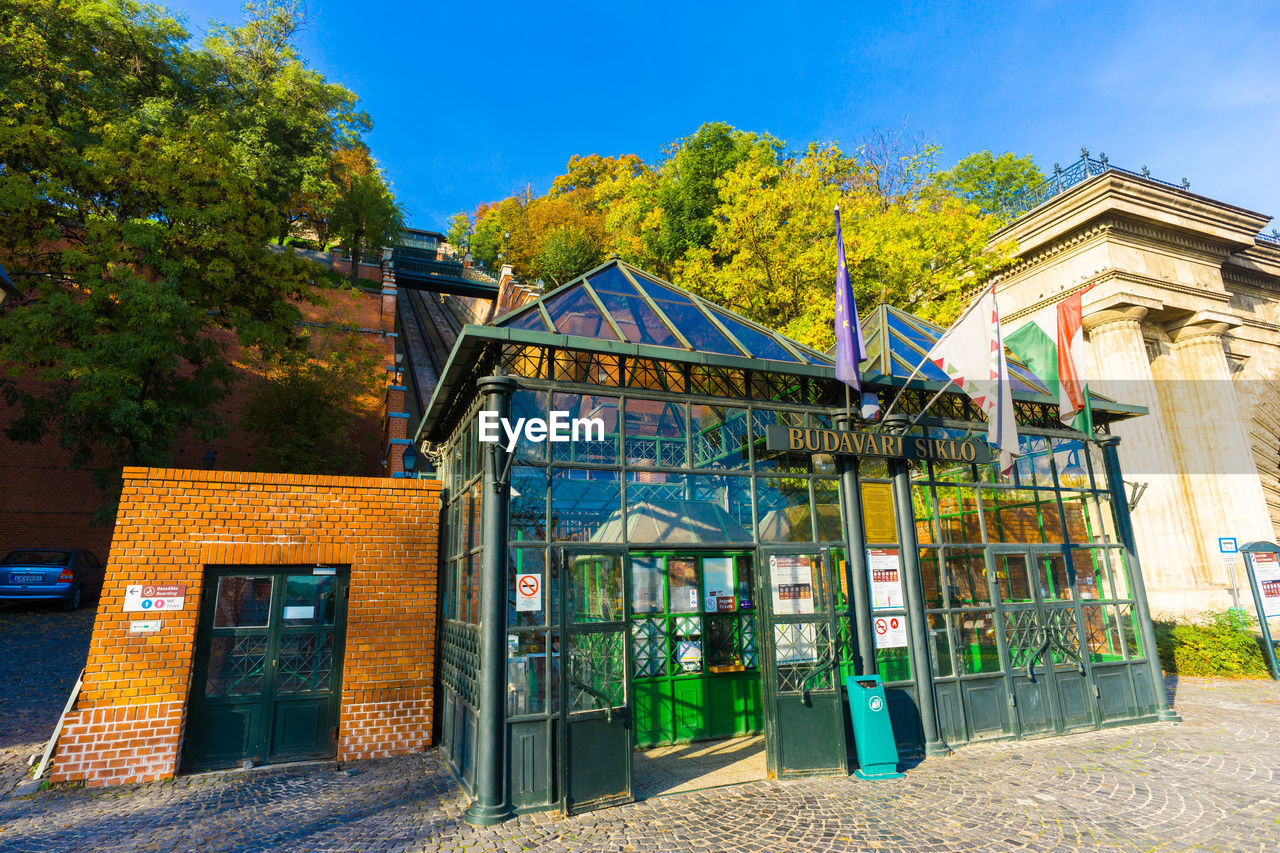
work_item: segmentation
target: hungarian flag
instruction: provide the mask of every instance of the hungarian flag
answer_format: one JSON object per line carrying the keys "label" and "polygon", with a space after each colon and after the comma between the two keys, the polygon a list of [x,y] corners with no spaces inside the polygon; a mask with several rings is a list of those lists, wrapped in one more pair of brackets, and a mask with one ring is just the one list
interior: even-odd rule
{"label": "hungarian flag", "polygon": [[987,442],[999,450],[1002,470],[1006,473],[1012,468],[1013,461],[1020,453],[1008,367],[995,296],[995,287],[992,283],[939,339],[925,357],[945,372],[984,412],[989,422]]}
{"label": "hungarian flag", "polygon": [[1061,423],[1091,435],[1093,427],[1083,367],[1082,290],[1059,302],[1054,316],[1034,320],[1021,326],[1005,339],[1005,344],[1044,383],[1050,394],[1058,398]]}

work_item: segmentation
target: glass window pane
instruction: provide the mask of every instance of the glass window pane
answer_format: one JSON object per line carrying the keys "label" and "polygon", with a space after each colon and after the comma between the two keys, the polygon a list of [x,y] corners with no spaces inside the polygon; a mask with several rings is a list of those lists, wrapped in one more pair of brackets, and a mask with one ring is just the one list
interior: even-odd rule
{"label": "glass window pane", "polygon": [[332,631],[285,634],[280,639],[275,690],[277,694],[311,693],[330,690],[333,665],[333,651],[334,639]]}
{"label": "glass window pane", "polygon": [[535,305],[528,310],[522,315],[514,319],[503,322],[502,326],[510,328],[539,331],[549,331],[543,318],[541,313]]}
{"label": "glass window pane", "polygon": [[[753,438],[755,453],[755,470],[760,471],[807,474],[811,469],[811,454],[767,450],[763,438]],[[768,427],[777,425],[789,428],[803,428],[807,425],[804,416],[794,412],[752,409],[752,437],[763,437]]]}
{"label": "glass window pane", "polygon": [[994,558],[997,587],[1003,602],[1010,603],[1024,603],[1033,601],[1033,596],[1029,580],[1027,560],[1023,554],[995,554]]}
{"label": "glass window pane", "polygon": [[552,472],[550,522],[552,539],[556,541],[588,541],[618,543],[625,541],[621,508],[621,490],[617,472],[609,471],[562,470]]}
{"label": "glass window pane", "polygon": [[974,549],[953,549],[949,548],[944,551],[950,607],[990,604],[990,594],[986,574],[986,564],[983,551]]}
{"label": "glass window pane", "polygon": [[964,611],[954,615],[958,642],[957,652],[962,670],[966,674],[992,673],[1001,671],[993,613],[989,611]]}
{"label": "glass window pane", "polygon": [[1131,659],[1144,657],[1143,646],[1141,639],[1141,632],[1138,625],[1138,615],[1136,609],[1131,605],[1118,605],[1118,618],[1128,652],[1128,657]]}
{"label": "glass window pane", "polygon": [[912,680],[908,648],[903,647],[892,647],[876,649],[877,669],[884,683]]}
{"label": "glass window pane", "polygon": [[270,606],[274,578],[268,577],[227,576],[219,579],[218,584],[214,623],[214,628],[233,627],[261,627],[269,624]]}
{"label": "glass window pane", "polygon": [[[547,624],[549,610],[554,616],[555,606],[555,596],[558,592],[558,578],[554,577],[555,565],[550,578],[546,570],[546,553],[544,548],[512,548],[509,552],[506,596],[508,625],[512,627],[529,627]],[[522,574],[533,574],[538,576],[540,593],[539,610],[517,610],[517,576]]]}
{"label": "glass window pane", "polygon": [[694,405],[690,407],[692,468],[717,468],[739,470],[749,468],[747,444],[749,432],[747,411],[743,409],[716,406]]}
{"label": "glass window pane", "polygon": [[[939,536],[942,543],[982,543],[982,521],[979,516],[977,494],[976,489],[946,485],[937,485],[936,492]],[[989,492],[983,494],[983,499],[989,506],[993,494]],[[990,536],[990,516],[987,523]],[[993,537],[992,541],[1001,541]]]}
{"label": "glass window pane", "polygon": [[[565,429],[568,433],[569,441],[546,442],[552,447],[552,461],[600,464],[617,464],[619,448],[619,398],[610,396],[583,395],[568,393],[558,393],[551,396],[551,412],[565,412],[568,419]],[[578,426],[575,422],[580,419],[590,424],[581,424],[582,430],[570,429],[569,425]]]}
{"label": "glass window pane", "polygon": [[664,612],[663,560],[661,557],[634,557],[631,561],[631,606],[633,614]]}
{"label": "glass window pane", "polygon": [[[547,415],[546,394],[540,391],[518,390],[511,395],[510,421],[513,425],[519,423],[521,419],[540,418],[546,419]],[[545,461],[547,442],[532,442],[526,436],[524,430],[520,430],[515,451],[517,461]],[[500,425],[498,431],[503,448],[507,447],[509,438]]]}
{"label": "glass window pane", "polygon": [[939,567],[939,550],[932,548],[919,548],[919,561],[924,599],[926,608],[941,608],[947,606],[944,600]]}
{"label": "glass window pane", "polygon": [[591,286],[629,342],[679,348],[684,348],[681,343],[616,267],[610,267],[590,279]]}
{"label": "glass window pane", "polygon": [[507,715],[533,714],[546,711],[548,669],[545,631],[515,632],[508,635],[508,678]]}
{"label": "glass window pane", "polygon": [[703,573],[704,589],[703,610],[708,613],[729,612],[736,611],[736,594],[733,561],[732,557],[705,557],[703,561]]}
{"label": "glass window pane", "polygon": [[516,465],[512,468],[509,507],[509,539],[512,543],[529,540],[542,541],[547,539],[546,516],[546,504],[548,485],[546,469],[538,467]]}
{"label": "glass window pane", "polygon": [[284,624],[288,626],[307,625],[333,625],[336,614],[336,577],[332,575],[293,575],[285,578],[285,595],[283,615]]}
{"label": "glass window pane", "polygon": [[617,336],[605,320],[600,311],[591,300],[585,289],[577,285],[560,294],[552,296],[544,303],[548,313],[555,325],[556,332],[560,334],[617,340]]}
{"label": "glass window pane", "polygon": [[940,614],[932,614],[927,616],[927,625],[930,642],[930,649],[935,677],[945,677],[953,674],[953,667],[951,653],[950,633],[947,627],[947,616]]}
{"label": "glass window pane", "polygon": [[700,597],[697,560],[692,558],[668,558],[666,567],[669,590],[670,613],[692,613],[699,611]]}
{"label": "glass window pane", "polygon": [[757,534],[760,542],[814,542],[809,494],[808,480],[800,478],[758,477],[756,481],[756,498],[759,521]]}
{"label": "glass window pane", "polygon": [[570,576],[569,597],[569,613],[574,622],[605,622],[620,621],[623,615],[622,582],[622,558],[617,554],[573,554],[568,556]]}
{"label": "glass window pane", "polygon": [[239,696],[259,694],[263,690],[267,637],[265,633],[246,636],[216,636],[211,639],[210,656],[206,681],[205,695],[211,697]]}
{"label": "glass window pane", "polygon": [[1078,549],[1071,552],[1073,569],[1075,574],[1077,594],[1081,600],[1098,600],[1111,598],[1110,586],[1107,580],[1107,572],[1105,562],[1105,552],[1100,549]]}
{"label": "glass window pane", "polygon": [[814,516],[816,524],[816,542],[843,542],[844,536],[839,497],[839,488],[836,480],[813,479],[812,483],[814,496]]}
{"label": "glass window pane", "polygon": [[785,361],[794,363],[800,361],[792,353],[779,343],[770,335],[735,319],[728,314],[713,308],[713,313],[737,339],[741,343],[757,358]]}
{"label": "glass window pane", "polygon": [[683,404],[661,401],[628,398],[625,404],[626,457],[628,465],[683,468],[687,466],[686,410]]}
{"label": "glass window pane", "polygon": [[1041,596],[1043,600],[1070,600],[1072,596],[1072,590],[1067,573],[1066,560],[1062,554],[1039,555],[1036,559],[1038,566],[1037,576],[1041,587]]}
{"label": "glass window pane", "polygon": [[641,276],[637,279],[648,294],[682,334],[697,351],[731,355],[742,355],[741,351],[731,343],[719,329],[684,295]]}
{"label": "glass window pane", "polygon": [[1123,660],[1123,651],[1120,638],[1120,632],[1114,609],[1100,605],[1082,604],[1082,610],[1087,647],[1092,663]]}

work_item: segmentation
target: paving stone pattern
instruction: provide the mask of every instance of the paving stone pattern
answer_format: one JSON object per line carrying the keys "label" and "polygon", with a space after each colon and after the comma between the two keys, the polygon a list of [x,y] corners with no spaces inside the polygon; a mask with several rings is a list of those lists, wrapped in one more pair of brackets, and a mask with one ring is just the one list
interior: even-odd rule
{"label": "paving stone pattern", "polygon": [[662,797],[566,819],[553,814],[531,814],[485,830],[461,823],[465,802],[433,753],[337,765],[326,763],[197,776],[123,788],[56,790],[0,802],[0,851],[267,851],[504,851],[531,850],[649,851],[1048,850],[1275,850],[1280,838],[1280,684],[1186,679],[1170,684],[1183,724],[1153,724],[1032,741],[981,744],[917,765],[901,780],[865,784],[851,778],[764,782]]}
{"label": "paving stone pattern", "polygon": [[86,660],[96,611],[95,601],[73,612],[65,612],[57,605],[14,603],[0,604],[0,797],[6,796],[25,775],[27,757],[43,750]]}

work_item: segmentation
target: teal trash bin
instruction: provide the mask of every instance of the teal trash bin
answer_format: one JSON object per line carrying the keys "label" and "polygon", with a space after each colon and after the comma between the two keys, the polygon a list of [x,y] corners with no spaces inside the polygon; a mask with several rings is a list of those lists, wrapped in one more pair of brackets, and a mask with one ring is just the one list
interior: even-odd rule
{"label": "teal trash bin", "polygon": [[865,780],[878,780],[902,778],[904,774],[897,772],[898,754],[883,685],[879,675],[848,676],[846,680],[851,720],[859,768],[854,772],[856,777]]}

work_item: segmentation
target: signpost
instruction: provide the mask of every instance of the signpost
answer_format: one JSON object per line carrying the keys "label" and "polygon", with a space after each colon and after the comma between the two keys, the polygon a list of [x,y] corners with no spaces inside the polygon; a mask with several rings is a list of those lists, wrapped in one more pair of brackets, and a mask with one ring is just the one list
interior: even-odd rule
{"label": "signpost", "polygon": [[1280,672],[1268,623],[1269,618],[1280,617],[1280,547],[1270,542],[1251,542],[1240,549],[1245,555],[1245,564],[1252,591],[1268,664],[1273,680],[1280,680]]}
{"label": "signpost", "polygon": [[1235,565],[1239,562],[1239,549],[1236,537],[1218,537],[1219,550],[1227,567],[1232,587],[1233,601],[1233,608],[1240,609],[1239,591],[1235,569]]}
{"label": "signpost", "polygon": [[158,612],[184,609],[185,586],[180,584],[172,585],[139,584],[126,586],[123,612]]}

